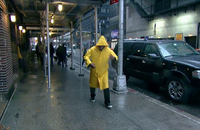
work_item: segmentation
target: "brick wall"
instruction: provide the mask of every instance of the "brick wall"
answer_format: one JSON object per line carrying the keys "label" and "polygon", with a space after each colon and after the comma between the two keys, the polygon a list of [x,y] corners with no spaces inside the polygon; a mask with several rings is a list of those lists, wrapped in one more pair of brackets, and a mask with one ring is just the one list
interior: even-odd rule
{"label": "brick wall", "polygon": [[12,56],[10,32],[10,23],[9,15],[4,12],[6,12],[6,8],[5,4],[1,1],[0,2],[0,92],[3,91],[7,91],[11,86],[13,82],[13,77]]}

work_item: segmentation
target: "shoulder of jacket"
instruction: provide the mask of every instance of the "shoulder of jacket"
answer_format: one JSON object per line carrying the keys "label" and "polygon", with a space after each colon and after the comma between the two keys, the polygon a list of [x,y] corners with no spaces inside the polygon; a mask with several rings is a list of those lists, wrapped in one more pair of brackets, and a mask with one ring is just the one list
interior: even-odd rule
{"label": "shoulder of jacket", "polygon": [[89,49],[87,50],[94,50],[98,47],[94,46]]}

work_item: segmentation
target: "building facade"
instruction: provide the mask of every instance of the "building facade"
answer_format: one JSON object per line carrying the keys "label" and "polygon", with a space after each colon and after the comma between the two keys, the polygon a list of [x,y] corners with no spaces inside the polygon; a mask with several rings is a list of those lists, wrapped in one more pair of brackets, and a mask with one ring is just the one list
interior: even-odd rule
{"label": "building facade", "polygon": [[146,37],[151,38],[162,38],[167,39],[180,40],[188,42],[189,44],[195,48],[199,48],[199,26],[200,20],[198,16],[200,15],[200,1],[198,0],[139,0],[133,1],[131,0],[127,2],[126,7],[127,14],[126,19],[126,38],[142,38]]}

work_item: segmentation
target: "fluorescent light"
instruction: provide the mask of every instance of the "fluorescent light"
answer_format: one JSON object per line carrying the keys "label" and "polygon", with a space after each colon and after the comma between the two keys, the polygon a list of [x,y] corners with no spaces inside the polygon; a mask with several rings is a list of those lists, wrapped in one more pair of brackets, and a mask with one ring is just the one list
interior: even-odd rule
{"label": "fluorescent light", "polygon": [[24,29],[22,29],[22,32],[25,33],[27,31]]}
{"label": "fluorescent light", "polygon": [[10,14],[10,18],[12,22],[16,22],[16,17],[13,13],[11,16]]}
{"label": "fluorescent light", "polygon": [[19,30],[22,30],[24,28],[21,26],[19,26]]}
{"label": "fluorescent light", "polygon": [[58,10],[61,11],[62,11],[63,7],[62,4],[58,4]]}
{"label": "fluorescent light", "polygon": [[52,18],[51,21],[52,25],[54,22],[54,20]]}

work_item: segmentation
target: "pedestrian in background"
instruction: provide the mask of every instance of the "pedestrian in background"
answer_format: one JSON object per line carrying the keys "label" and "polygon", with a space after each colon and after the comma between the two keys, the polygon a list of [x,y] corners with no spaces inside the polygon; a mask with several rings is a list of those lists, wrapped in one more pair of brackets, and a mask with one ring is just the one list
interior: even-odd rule
{"label": "pedestrian in background", "polygon": [[20,46],[18,44],[17,48],[18,52],[19,63],[19,67],[22,67],[23,65],[23,59],[21,53]]}
{"label": "pedestrian in background", "polygon": [[56,50],[57,60],[57,64],[60,65],[60,64],[61,60],[60,62],[61,52],[62,46],[60,44],[59,46]]}
{"label": "pedestrian in background", "polygon": [[38,45],[39,53],[40,60],[42,67],[43,70],[44,68],[44,46],[41,41],[40,43],[39,41],[39,47]]}
{"label": "pedestrian in background", "polygon": [[64,64],[66,68],[67,66],[66,60],[67,62],[66,55],[66,48],[64,43],[63,43],[59,51],[60,51],[60,58],[59,56],[60,62],[61,62],[63,67],[64,67]]}
{"label": "pedestrian in background", "polygon": [[37,43],[36,48],[36,53],[38,62],[40,58],[39,47],[39,43]]}
{"label": "pedestrian in background", "polygon": [[88,50],[84,57],[86,64],[87,67],[91,67],[90,70],[90,98],[91,102],[95,102],[95,96],[96,96],[95,92],[95,88],[101,88],[99,89],[103,90],[104,96],[104,103],[107,109],[108,108],[112,108],[112,106],[110,102],[110,93],[108,81],[108,73],[109,63],[108,65],[109,59],[114,60],[118,60],[118,58],[116,54],[109,48],[105,38],[104,36],[101,36],[97,44]]}
{"label": "pedestrian in background", "polygon": [[83,47],[83,56],[82,65],[83,67],[84,61],[85,63],[84,57],[87,51],[87,48],[85,47]]}

